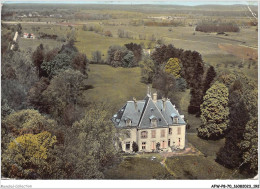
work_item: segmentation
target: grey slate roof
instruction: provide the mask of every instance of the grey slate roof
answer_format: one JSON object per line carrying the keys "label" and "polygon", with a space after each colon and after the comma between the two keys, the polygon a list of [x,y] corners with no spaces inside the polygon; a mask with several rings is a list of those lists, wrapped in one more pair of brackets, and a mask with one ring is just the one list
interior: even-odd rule
{"label": "grey slate roof", "polygon": [[[169,125],[173,125],[186,124],[182,117],[180,115],[178,111],[172,103],[167,99],[163,104],[163,100],[158,100],[154,102],[151,97],[147,95],[144,100],[140,100],[135,102],[133,101],[128,101],[125,106],[124,106],[120,109],[118,113],[113,116],[112,121],[114,122],[115,126],[119,128],[123,128],[127,127],[126,124],[126,120],[130,119],[132,122],[131,127],[146,128],[151,128],[151,119],[157,119],[157,127],[168,127]],[[174,123],[173,117],[174,118],[178,118],[178,124]]]}

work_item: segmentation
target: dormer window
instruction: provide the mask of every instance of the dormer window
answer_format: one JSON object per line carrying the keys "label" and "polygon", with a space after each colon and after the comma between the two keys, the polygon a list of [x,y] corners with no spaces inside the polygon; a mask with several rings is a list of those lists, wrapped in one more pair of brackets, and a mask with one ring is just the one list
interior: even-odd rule
{"label": "dormer window", "polygon": [[132,120],[128,118],[125,119],[126,125],[127,126],[131,126],[132,124]]}
{"label": "dormer window", "polygon": [[174,123],[178,124],[178,116],[175,116],[174,119]]}
{"label": "dormer window", "polygon": [[150,121],[151,127],[157,127],[157,118],[153,115],[151,116],[150,117]]}
{"label": "dormer window", "polygon": [[172,113],[171,115],[172,121],[174,124],[178,124],[179,119],[177,115],[177,114]]}

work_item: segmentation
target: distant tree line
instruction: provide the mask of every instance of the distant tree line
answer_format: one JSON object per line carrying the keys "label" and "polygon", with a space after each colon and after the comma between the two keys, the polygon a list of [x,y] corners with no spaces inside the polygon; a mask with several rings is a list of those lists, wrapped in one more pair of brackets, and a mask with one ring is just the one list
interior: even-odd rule
{"label": "distant tree line", "polygon": [[54,34],[52,35],[53,34],[48,34],[41,32],[39,32],[39,34],[38,38],[41,39],[51,39],[55,40],[59,37],[58,36]]}
{"label": "distant tree line", "polygon": [[77,13],[73,16],[77,19],[84,20],[107,20],[111,18],[112,17],[108,14],[102,14],[86,13]]}
{"label": "distant tree line", "polygon": [[147,26],[153,26],[166,27],[173,26],[171,27],[184,26],[184,23],[181,21],[176,21],[172,20],[170,21],[148,21],[144,22],[144,25]]}
{"label": "distant tree line", "polygon": [[238,32],[240,31],[239,27],[235,24],[231,23],[222,23],[218,24],[208,23],[200,23],[202,24],[198,24],[195,29],[196,31],[207,32]]}

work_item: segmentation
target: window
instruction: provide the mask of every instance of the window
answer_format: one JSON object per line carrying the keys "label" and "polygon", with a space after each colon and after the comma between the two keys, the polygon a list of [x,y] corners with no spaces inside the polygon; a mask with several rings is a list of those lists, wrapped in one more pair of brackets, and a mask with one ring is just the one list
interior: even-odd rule
{"label": "window", "polygon": [[177,125],[178,121],[178,117],[174,117],[174,123],[176,123]]}
{"label": "window", "polygon": [[182,134],[181,133],[181,127],[178,127],[177,132],[178,135]]}
{"label": "window", "polygon": [[156,146],[155,141],[152,141],[151,145],[151,149],[154,150],[156,149]]}
{"label": "window", "polygon": [[142,148],[143,150],[146,149],[146,142],[142,142]]}
{"label": "window", "polygon": [[161,144],[162,148],[166,148],[166,142],[165,141],[161,141]]}
{"label": "window", "polygon": [[168,139],[168,146],[170,146],[170,139]]}
{"label": "window", "polygon": [[148,136],[148,132],[146,131],[142,131],[141,134],[141,138],[147,138]]}
{"label": "window", "polygon": [[156,138],[156,130],[152,130],[151,132],[152,138]]}
{"label": "window", "polygon": [[131,138],[131,133],[128,129],[125,134],[126,138]]}
{"label": "window", "polygon": [[126,142],[126,150],[130,150],[130,142]]}
{"label": "window", "polygon": [[181,139],[179,138],[178,146],[180,146]]}
{"label": "window", "polygon": [[157,119],[152,119],[151,122],[151,127],[157,127]]}
{"label": "window", "polygon": [[161,130],[161,137],[165,137],[165,130]]}
{"label": "window", "polygon": [[126,122],[126,126],[131,126],[132,122],[131,119],[127,119]]}
{"label": "window", "polygon": [[169,134],[172,134],[172,128],[169,128]]}

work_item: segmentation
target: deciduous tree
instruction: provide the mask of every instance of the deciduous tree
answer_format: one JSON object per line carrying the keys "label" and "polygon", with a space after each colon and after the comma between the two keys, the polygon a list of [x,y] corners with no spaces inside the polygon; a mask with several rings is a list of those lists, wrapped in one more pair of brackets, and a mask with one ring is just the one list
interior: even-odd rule
{"label": "deciduous tree", "polygon": [[228,119],[229,114],[228,101],[228,89],[225,85],[218,82],[216,82],[206,93],[206,94],[203,99],[203,102],[201,106],[201,118],[202,124],[198,130],[198,134],[201,138],[212,139],[218,139],[223,136],[227,128],[229,120]]}
{"label": "deciduous tree", "polygon": [[49,62],[45,62],[45,61],[42,63],[41,68],[42,69],[47,73],[49,78],[52,78],[59,73],[62,72],[70,67],[71,65],[70,66],[71,61],[71,57],[66,54],[58,54],[54,59]]}
{"label": "deciduous tree", "polygon": [[178,58],[170,58],[167,62],[165,66],[165,72],[169,74],[171,74],[176,78],[180,78],[180,72],[181,68],[180,66],[180,62]]}
{"label": "deciduous tree", "polygon": [[49,155],[49,149],[53,147],[56,142],[56,137],[51,135],[52,134],[46,131],[38,134],[28,134],[22,135],[13,140],[9,145],[7,150],[4,153],[2,159],[3,175],[10,178],[16,178],[33,179],[40,178],[42,179],[47,178],[43,175],[48,175],[48,171],[52,171],[47,168],[53,162],[48,162],[47,159]]}

